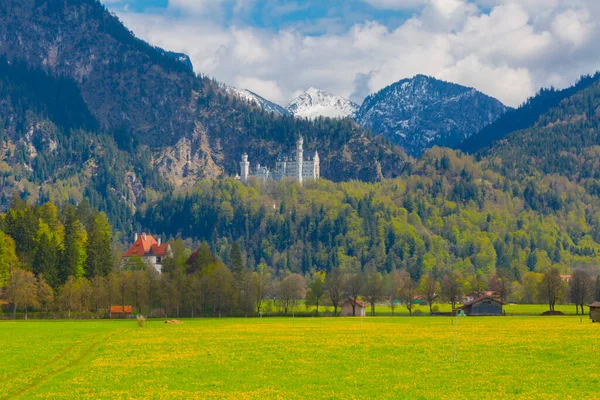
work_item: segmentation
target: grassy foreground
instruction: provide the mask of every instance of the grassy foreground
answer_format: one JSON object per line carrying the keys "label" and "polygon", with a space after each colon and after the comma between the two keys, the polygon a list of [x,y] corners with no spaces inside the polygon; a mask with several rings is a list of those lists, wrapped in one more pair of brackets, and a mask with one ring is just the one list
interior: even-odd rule
{"label": "grassy foreground", "polygon": [[[215,319],[185,320],[184,325],[166,325],[158,321],[150,321],[148,328],[138,329],[134,321],[0,322],[0,397],[15,398],[141,398],[156,399],[189,398],[292,399],[296,398],[357,399],[389,398],[432,399],[517,398],[533,399],[598,398],[600,383],[599,357],[600,351],[600,324],[591,324],[588,318],[570,317],[512,317],[460,318],[457,327],[450,317],[428,318],[311,318]],[[456,344],[456,364],[453,358]]]}

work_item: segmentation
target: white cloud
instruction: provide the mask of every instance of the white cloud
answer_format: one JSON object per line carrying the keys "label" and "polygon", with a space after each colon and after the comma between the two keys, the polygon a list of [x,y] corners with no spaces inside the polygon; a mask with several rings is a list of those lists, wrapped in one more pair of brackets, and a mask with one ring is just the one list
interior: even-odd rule
{"label": "white cloud", "polygon": [[591,20],[590,13],[586,10],[577,10],[569,9],[555,17],[552,24],[554,33],[561,39],[577,47],[582,46],[590,36],[594,27],[594,24]]}
{"label": "white cloud", "polygon": [[[162,15],[153,15],[124,12],[119,15],[137,35],[164,48],[187,53],[191,58],[197,71],[231,84],[252,90],[272,100],[284,104],[306,88],[314,86],[357,100],[366,95],[398,80],[422,73],[474,87],[514,107],[543,86],[563,87],[573,83],[579,75],[594,72],[600,65],[600,41],[600,31],[595,21],[600,19],[600,2],[591,0],[362,0],[382,9],[412,9],[414,15],[395,28],[390,28],[377,21],[365,21],[350,28],[314,36],[292,27],[274,31],[239,25],[223,26],[207,7],[214,7],[224,0],[170,0],[170,9]],[[255,0],[227,0],[239,10],[247,10],[255,4]],[[318,26],[321,21],[309,21]]]}

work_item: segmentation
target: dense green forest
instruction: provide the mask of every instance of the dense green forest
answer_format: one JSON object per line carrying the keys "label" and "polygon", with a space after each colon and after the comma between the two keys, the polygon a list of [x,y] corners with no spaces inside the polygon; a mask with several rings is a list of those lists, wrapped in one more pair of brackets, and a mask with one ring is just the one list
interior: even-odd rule
{"label": "dense green forest", "polygon": [[573,268],[582,268],[596,272],[600,261],[600,211],[598,199],[564,178],[530,178],[520,181],[507,179],[475,162],[472,158],[449,150],[433,149],[414,165],[412,175],[373,184],[360,182],[333,183],[325,180],[301,186],[292,181],[244,186],[232,180],[204,180],[193,189],[170,195],[139,213],[140,225],[152,232],[207,241],[215,253],[227,263],[228,249],[233,242],[241,243],[247,264],[252,267],[263,261],[277,270],[304,273],[313,270],[328,270],[347,263],[373,266],[379,270],[406,269],[415,280],[430,272],[437,276],[451,269],[469,275],[492,275],[497,273],[519,281],[529,271],[541,272],[554,265],[566,274]]}
{"label": "dense green forest", "polygon": [[6,214],[0,214],[0,241],[3,245],[0,254],[0,282],[6,282],[10,270],[23,268],[32,271],[37,276],[42,276],[49,285],[56,288],[65,283],[69,277],[77,278],[85,276],[91,278],[98,275],[103,276],[112,271],[114,264],[112,248],[112,229],[106,214],[97,212],[90,207],[88,202],[84,200],[78,206],[66,205],[60,209],[50,202],[40,206],[29,206],[22,200],[15,196],[11,207]]}
{"label": "dense green forest", "polygon": [[513,132],[533,127],[541,116],[553,108],[559,106],[562,101],[598,82],[600,78],[600,72],[592,75],[582,76],[576,84],[563,90],[558,90],[554,88],[543,88],[534,96],[528,99],[519,108],[509,110],[493,123],[485,127],[476,134],[463,141],[457,148],[468,153],[475,153],[478,151],[488,149],[493,143],[502,139],[509,134]]}

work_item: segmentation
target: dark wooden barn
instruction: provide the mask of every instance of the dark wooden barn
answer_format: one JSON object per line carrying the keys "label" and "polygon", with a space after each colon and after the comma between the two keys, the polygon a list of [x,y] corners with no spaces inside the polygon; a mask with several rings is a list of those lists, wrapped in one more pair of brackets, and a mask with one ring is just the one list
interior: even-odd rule
{"label": "dark wooden barn", "polygon": [[600,302],[597,301],[589,305],[590,311],[590,319],[594,322],[600,322]]}
{"label": "dark wooden barn", "polygon": [[476,299],[466,303],[461,307],[456,310],[463,310],[467,316],[496,316],[503,315],[503,305],[501,301],[497,298],[489,295],[484,295]]}

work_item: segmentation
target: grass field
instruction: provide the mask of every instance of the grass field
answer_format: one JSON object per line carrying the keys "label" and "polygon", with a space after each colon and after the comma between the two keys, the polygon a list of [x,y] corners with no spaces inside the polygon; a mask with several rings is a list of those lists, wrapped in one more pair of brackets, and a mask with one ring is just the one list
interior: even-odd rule
{"label": "grass field", "polygon": [[292,399],[299,398],[322,399],[362,399],[389,398],[428,399],[520,398],[529,399],[596,399],[600,397],[600,324],[591,324],[588,318],[569,317],[515,317],[459,318],[457,327],[450,317],[426,318],[312,318],[214,319],[185,320],[184,325],[166,325],[158,321],[150,321],[148,328],[138,329],[134,320],[118,321],[0,322],[0,397],[13,398],[139,398],[156,399],[189,398]]}
{"label": "grass field", "polygon": [[[504,310],[507,316],[538,316],[549,309],[548,305],[544,304],[504,304]],[[576,310],[574,305],[560,304],[556,306],[556,311],[560,311],[567,315],[575,315]],[[381,316],[392,316],[392,311],[390,307],[385,305],[376,305],[376,315]],[[413,313],[424,315],[429,315],[429,307],[425,305],[414,306]],[[393,314],[399,316],[408,316],[409,313],[405,306],[396,306]],[[451,312],[452,308],[450,304],[443,304],[435,304],[439,312]],[[301,313],[314,312],[314,307],[308,307],[301,305],[296,307],[296,311]],[[329,306],[321,306],[319,309],[320,313],[324,313],[333,314],[333,307]],[[370,305],[367,309],[367,314],[370,314]],[[588,310],[586,306],[586,311]]]}

